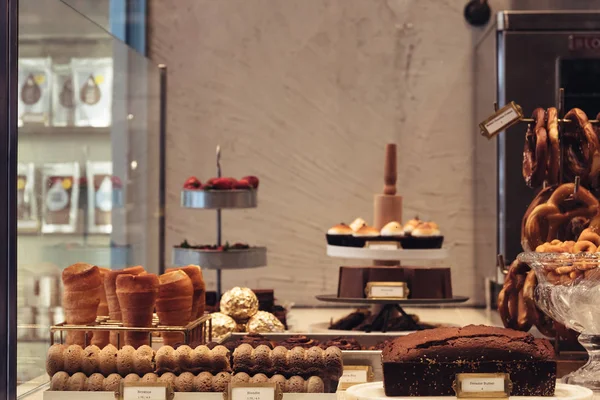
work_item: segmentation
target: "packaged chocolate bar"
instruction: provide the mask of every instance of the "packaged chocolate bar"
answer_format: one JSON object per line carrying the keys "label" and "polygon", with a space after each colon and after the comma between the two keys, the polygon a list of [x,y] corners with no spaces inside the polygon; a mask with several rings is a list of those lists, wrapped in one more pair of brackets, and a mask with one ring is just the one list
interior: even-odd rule
{"label": "packaged chocolate bar", "polygon": [[112,166],[112,162],[94,162],[88,161],[86,165],[88,200],[88,206],[87,208],[90,233],[106,233],[108,234],[112,232],[112,226],[111,215],[113,207],[113,201],[114,191],[120,189],[113,185]]}
{"label": "packaged chocolate bar", "polygon": [[26,123],[33,123],[42,124],[48,127],[50,120],[50,116],[51,92],[50,94],[52,76],[51,69],[52,62],[50,58],[21,58],[18,62],[18,124],[21,126]]}
{"label": "packaged chocolate bar", "polygon": [[74,126],[75,101],[74,98],[73,81],[71,67],[69,64],[54,64],[52,70],[53,70],[52,87],[52,125],[61,127],[66,126]]}
{"label": "packaged chocolate bar", "polygon": [[36,203],[35,188],[35,171],[34,164],[30,163],[18,163],[17,184],[17,227],[19,232],[36,232],[39,228],[39,222]]}
{"label": "packaged chocolate bar", "polygon": [[107,127],[111,125],[112,107],[113,77],[113,63],[111,58],[73,58],[71,62],[75,100],[75,126]]}
{"label": "packaged chocolate bar", "polygon": [[80,171],[79,164],[75,162],[67,163],[44,164],[42,172],[42,233],[75,233],[77,226],[77,221]]}

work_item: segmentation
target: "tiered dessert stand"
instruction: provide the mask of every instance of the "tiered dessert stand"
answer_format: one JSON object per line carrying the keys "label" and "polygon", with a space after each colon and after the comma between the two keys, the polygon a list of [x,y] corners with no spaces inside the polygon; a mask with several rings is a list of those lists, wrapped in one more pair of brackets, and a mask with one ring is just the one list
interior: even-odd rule
{"label": "tiered dessert stand", "polygon": [[[173,252],[173,264],[177,266],[188,265],[198,265],[203,268],[216,270],[216,283],[217,299],[220,299],[222,291],[222,270],[244,269],[262,267],[267,265],[267,247],[251,247],[247,249],[229,249],[221,251],[174,247]],[[222,246],[222,209],[244,209],[257,207],[257,190],[185,190],[181,191],[181,207],[195,209],[216,210],[217,220],[216,243],[217,247]],[[217,178],[222,176],[220,160],[221,153],[220,146],[217,146],[216,154],[217,166]]]}

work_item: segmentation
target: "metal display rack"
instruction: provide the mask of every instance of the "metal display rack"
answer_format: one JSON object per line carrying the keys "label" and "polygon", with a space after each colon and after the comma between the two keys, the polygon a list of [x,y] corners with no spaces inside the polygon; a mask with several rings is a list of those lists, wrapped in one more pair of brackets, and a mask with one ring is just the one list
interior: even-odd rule
{"label": "metal display rack", "polygon": [[[267,247],[251,247],[243,249],[210,250],[176,247],[173,250],[173,265],[187,265],[192,264],[199,265],[203,268],[216,270],[216,283],[217,299],[220,299],[222,291],[222,270],[256,268],[266,266],[267,262]],[[215,210],[217,217],[216,242],[217,247],[222,246],[222,209],[244,209],[257,207],[257,189],[245,190],[185,190],[181,191],[181,208]],[[217,145],[216,152],[217,177],[222,177],[221,162],[221,148]]]}

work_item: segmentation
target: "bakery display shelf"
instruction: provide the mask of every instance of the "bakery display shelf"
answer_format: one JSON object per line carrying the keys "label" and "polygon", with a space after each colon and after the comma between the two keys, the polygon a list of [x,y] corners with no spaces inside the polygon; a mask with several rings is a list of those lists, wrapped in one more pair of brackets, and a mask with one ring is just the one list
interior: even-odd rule
{"label": "bakery display shelf", "polygon": [[[50,391],[48,390],[43,393],[43,400],[80,400],[84,392],[86,400],[115,400],[115,392],[100,392]],[[283,400],[336,400],[337,396],[335,393],[283,393]],[[223,393],[175,392],[173,400],[196,400],[200,399],[207,400],[223,400]]]}
{"label": "bakery display shelf", "polygon": [[147,332],[151,345],[156,334],[163,332],[180,332],[186,344],[194,342],[206,343],[212,341],[212,318],[210,314],[206,314],[184,326],[170,326],[160,325],[156,313],[153,318],[152,327],[124,327],[121,321],[114,321],[105,316],[98,316],[94,325],[72,325],[64,323],[60,323],[50,327],[50,344],[53,345],[56,341],[56,336],[58,336],[58,343],[64,344],[66,332],[70,332],[85,331],[83,348],[89,345],[89,334],[95,331],[114,331],[118,333],[117,346],[120,349],[121,332]]}
{"label": "bakery display shelf", "polygon": [[[347,389],[345,396],[345,400],[381,400],[386,399],[403,400],[415,399],[413,397],[389,397],[385,396],[383,382],[379,381],[353,386]],[[558,382],[555,391],[555,395],[551,397],[530,396],[526,397],[512,396],[508,399],[548,400],[552,399],[571,400],[589,400],[593,398],[593,392],[589,389],[579,386],[565,384]],[[425,399],[429,400],[440,399],[457,399],[451,395],[446,397],[419,397],[419,399]]]}
{"label": "bakery display shelf", "polygon": [[327,245],[327,255],[331,257],[354,259],[381,260],[413,261],[416,260],[445,260],[448,256],[448,252],[446,248],[436,249],[381,249],[341,246]]}
{"label": "bakery display shelf", "polygon": [[470,297],[464,296],[453,296],[452,298],[424,299],[379,299],[357,298],[341,298],[334,294],[328,294],[324,295],[317,295],[316,298],[321,301],[328,302],[352,304],[375,305],[388,305],[392,304],[403,305],[438,305],[462,303],[468,301]]}
{"label": "bakery display shelf", "polygon": [[257,207],[257,190],[182,190],[181,195],[181,205],[183,208],[204,209],[236,209],[253,208]]}
{"label": "bakery display shelf", "polygon": [[203,250],[175,247],[173,250],[173,264],[177,266],[194,265],[200,265],[204,268],[209,269],[221,270],[226,269],[245,269],[263,267],[267,265],[267,251],[266,247],[253,247],[246,249],[231,249],[222,251],[210,250]]}

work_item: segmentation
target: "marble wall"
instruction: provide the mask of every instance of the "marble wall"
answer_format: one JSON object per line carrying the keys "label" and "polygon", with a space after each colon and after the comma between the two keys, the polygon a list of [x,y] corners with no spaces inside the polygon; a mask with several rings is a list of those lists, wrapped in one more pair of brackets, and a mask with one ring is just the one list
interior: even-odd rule
{"label": "marble wall", "polygon": [[[329,259],[325,254],[324,232],[331,225],[360,216],[372,222],[373,194],[382,191],[383,149],[387,141],[399,144],[399,192],[404,196],[406,220],[416,214],[437,221],[445,234],[455,293],[470,296],[475,303],[484,303],[483,277],[495,275],[495,162],[487,158],[485,171],[478,170],[476,151],[494,155],[494,143],[480,137],[474,127],[474,60],[476,45],[485,31],[466,25],[462,14],[465,1],[453,0],[251,0],[182,0],[175,2],[149,1],[149,56],[155,63],[166,63],[169,69],[167,163],[167,243],[169,260],[171,247],[184,239],[208,244],[215,241],[215,215],[211,212],[180,209],[178,205],[181,185],[190,174],[206,180],[215,174],[215,146],[221,144],[224,175],[241,176],[253,173],[261,178],[258,209],[224,212],[224,239],[269,246],[268,267],[254,270],[224,272],[224,286],[245,285],[256,288],[275,288],[278,299],[304,305],[317,304],[315,293],[336,293],[338,265],[358,265],[357,261]],[[208,285],[214,285],[215,273],[207,272]],[[504,2],[491,2],[497,11]],[[486,72],[493,84],[494,69]]]}

